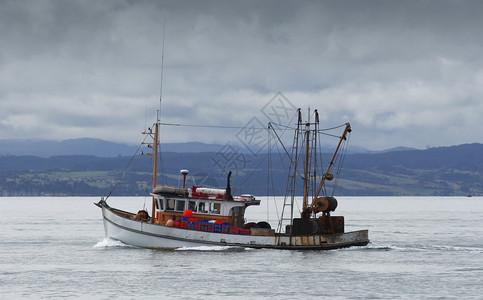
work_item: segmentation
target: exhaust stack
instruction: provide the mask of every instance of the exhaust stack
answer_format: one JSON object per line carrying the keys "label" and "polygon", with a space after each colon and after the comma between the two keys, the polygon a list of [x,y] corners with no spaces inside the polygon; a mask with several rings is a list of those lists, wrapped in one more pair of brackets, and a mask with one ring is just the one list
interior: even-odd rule
{"label": "exhaust stack", "polygon": [[233,197],[231,193],[230,178],[232,173],[230,170],[227,177],[227,184],[226,191],[224,197],[225,200],[233,200]]}

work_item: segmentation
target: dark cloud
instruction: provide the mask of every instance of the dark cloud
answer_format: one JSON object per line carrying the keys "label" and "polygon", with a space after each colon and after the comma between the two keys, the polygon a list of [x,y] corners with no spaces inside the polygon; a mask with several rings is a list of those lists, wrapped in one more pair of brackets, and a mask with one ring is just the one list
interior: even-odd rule
{"label": "dark cloud", "polygon": [[[2,39],[0,50],[0,138],[36,138],[63,139],[79,137],[93,137],[133,143],[145,123],[146,113],[152,119],[160,96],[161,57],[164,27],[166,31],[165,41],[162,117],[166,122],[238,125],[244,126],[253,116],[262,116],[260,109],[280,90],[295,106],[317,108],[327,126],[352,121],[354,130],[353,143],[375,149],[404,145],[416,147],[447,145],[481,141],[483,134],[475,130],[481,124],[483,85],[483,42],[478,31],[482,26],[483,2],[478,1],[132,1],[33,0],[29,1],[1,1],[0,6],[0,32]],[[234,138],[235,132],[215,133],[209,130],[197,132],[175,129],[176,133],[162,136],[168,141],[225,142]]]}

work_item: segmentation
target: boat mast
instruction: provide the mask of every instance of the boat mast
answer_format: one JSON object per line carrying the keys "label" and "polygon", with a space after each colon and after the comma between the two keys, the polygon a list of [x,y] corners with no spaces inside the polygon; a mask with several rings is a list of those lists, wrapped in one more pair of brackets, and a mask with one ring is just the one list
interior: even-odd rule
{"label": "boat mast", "polygon": [[[310,120],[307,120],[307,122],[305,128],[305,141],[306,139],[305,148],[305,152],[304,173],[304,186],[303,205],[303,210],[306,210],[308,201],[308,189],[309,163],[309,149],[310,129]],[[309,110],[309,119],[310,117],[310,108]]]}
{"label": "boat mast", "polygon": [[[313,173],[312,178],[313,180],[310,185],[311,191],[313,195],[315,191],[315,190],[317,174],[317,156],[318,152],[316,151],[321,151],[317,147],[319,128],[319,116],[318,111],[316,108],[314,111],[314,127],[312,144],[314,162],[313,163],[314,168],[313,169]],[[310,176],[309,179],[310,181]]]}
{"label": "boat mast", "polygon": [[[158,153],[159,133],[159,118],[157,114],[157,116],[155,126],[154,140],[153,149],[153,190],[156,188],[157,184],[157,171]],[[152,214],[151,223],[155,223],[156,219],[155,212],[155,198],[153,195],[152,200]]]}
{"label": "boat mast", "polygon": [[[161,109],[163,89],[163,84],[164,62],[164,56],[165,26],[164,22],[163,29],[162,54],[161,61],[161,67],[160,86],[159,109],[156,114],[155,132],[154,136],[153,155],[153,191],[157,185],[157,171],[158,155],[159,133],[159,129]],[[152,215],[151,222],[154,223],[156,222],[155,207],[155,198],[153,194],[152,201]]]}

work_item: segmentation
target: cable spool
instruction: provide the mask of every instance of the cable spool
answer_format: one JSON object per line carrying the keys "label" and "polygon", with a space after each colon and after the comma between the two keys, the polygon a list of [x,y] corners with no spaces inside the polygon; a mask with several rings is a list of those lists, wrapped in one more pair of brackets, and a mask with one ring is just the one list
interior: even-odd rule
{"label": "cable spool", "polygon": [[329,200],[325,197],[320,197],[315,199],[315,206],[314,210],[318,212],[322,212],[327,210],[329,208],[330,204]]}
{"label": "cable spool", "polygon": [[324,212],[336,211],[334,210],[337,208],[338,204],[337,200],[333,197],[326,197],[329,201],[330,202],[330,206],[327,211]]}
{"label": "cable spool", "polygon": [[315,199],[315,204],[314,211],[317,212],[322,212],[327,213],[333,211],[337,208],[338,203],[336,199],[333,197],[320,197]]}

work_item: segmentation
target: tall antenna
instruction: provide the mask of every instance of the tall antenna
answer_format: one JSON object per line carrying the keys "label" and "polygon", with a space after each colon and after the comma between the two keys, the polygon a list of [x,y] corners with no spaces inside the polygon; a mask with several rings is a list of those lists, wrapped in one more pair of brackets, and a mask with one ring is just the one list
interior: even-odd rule
{"label": "tall antenna", "polygon": [[[163,24],[163,30],[162,49],[161,66],[160,87],[159,109],[157,112],[156,121],[156,125],[159,130],[159,128],[160,121],[161,115],[161,109],[163,90],[163,82],[164,64],[164,60],[165,38],[165,27],[166,22],[164,19]],[[164,173],[164,165],[162,161],[163,161],[160,149],[162,145],[159,145],[159,156],[161,171],[161,173]],[[164,182],[164,176],[161,176],[161,180],[163,184]],[[158,130],[157,136],[158,134],[157,138],[159,139],[159,132]]]}
{"label": "tall antenna", "polygon": [[147,118],[148,110],[148,106],[146,103],[145,114],[145,125],[144,129],[146,132],[147,126]]}
{"label": "tall antenna", "polygon": [[162,94],[163,90],[163,80],[164,62],[164,53],[165,35],[165,20],[163,23],[163,31],[162,50],[162,54],[161,69],[160,88],[159,110],[159,114],[157,120],[158,123],[159,121],[159,116],[161,113]]}

